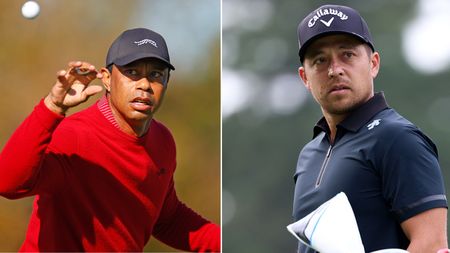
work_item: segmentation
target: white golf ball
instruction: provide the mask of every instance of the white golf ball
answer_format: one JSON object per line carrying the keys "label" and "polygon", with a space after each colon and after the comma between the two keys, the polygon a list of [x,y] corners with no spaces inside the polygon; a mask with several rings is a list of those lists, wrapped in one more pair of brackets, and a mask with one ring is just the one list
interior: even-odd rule
{"label": "white golf ball", "polygon": [[28,19],[32,19],[38,16],[40,12],[40,8],[37,2],[33,1],[27,1],[22,7],[21,11],[23,16]]}

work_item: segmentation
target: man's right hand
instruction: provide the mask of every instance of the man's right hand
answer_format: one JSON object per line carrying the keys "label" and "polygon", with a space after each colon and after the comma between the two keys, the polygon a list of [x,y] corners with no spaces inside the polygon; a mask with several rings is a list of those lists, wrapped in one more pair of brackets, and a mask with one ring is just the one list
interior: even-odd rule
{"label": "man's right hand", "polygon": [[44,101],[45,105],[52,111],[58,114],[64,115],[68,109],[86,101],[89,97],[103,91],[102,87],[97,85],[89,85],[93,80],[102,78],[102,74],[97,71],[94,66],[86,62],[76,61],[68,63],[68,70],[60,70],[57,74],[57,81]]}

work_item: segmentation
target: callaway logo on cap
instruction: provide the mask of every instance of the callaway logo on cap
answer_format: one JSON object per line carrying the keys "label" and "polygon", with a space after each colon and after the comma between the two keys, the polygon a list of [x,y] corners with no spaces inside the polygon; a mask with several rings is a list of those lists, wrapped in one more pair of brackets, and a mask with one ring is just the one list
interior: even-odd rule
{"label": "callaway logo on cap", "polygon": [[300,60],[303,64],[304,56],[308,46],[316,39],[326,35],[341,33],[351,34],[369,45],[374,52],[374,48],[371,35],[368,28],[367,24],[357,11],[347,6],[333,5],[323,5],[306,16],[300,23],[297,30],[298,34],[299,51]]}
{"label": "callaway logo on cap", "polygon": [[108,51],[106,62],[107,67],[113,64],[120,66],[126,65],[134,61],[145,58],[155,58],[160,60],[167,64],[170,69],[175,70],[174,66],[170,63],[170,59],[166,43],[163,37],[159,34],[151,30],[143,28],[137,28],[124,31],[112,44]]}
{"label": "callaway logo on cap", "polygon": [[[348,20],[348,16],[336,9],[330,8],[325,8],[323,9],[319,9],[314,16],[310,19],[308,23],[308,27],[313,27],[316,23],[318,21],[322,22],[325,26],[330,27],[331,24],[336,16],[342,20]],[[327,14],[329,17],[331,14],[331,18],[327,21],[323,21],[327,18]]]}

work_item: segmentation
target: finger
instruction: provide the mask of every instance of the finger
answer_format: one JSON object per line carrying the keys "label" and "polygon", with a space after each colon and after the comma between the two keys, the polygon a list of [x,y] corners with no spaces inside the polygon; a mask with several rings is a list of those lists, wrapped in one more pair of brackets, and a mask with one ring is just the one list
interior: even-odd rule
{"label": "finger", "polygon": [[73,83],[78,82],[84,85],[88,85],[91,82],[97,78],[102,78],[102,75],[98,75],[99,72],[97,71],[95,66],[87,62],[79,61],[72,61],[68,63],[69,67],[65,76],[66,81],[65,82],[67,87],[67,83],[68,84],[72,85]]}
{"label": "finger", "polygon": [[64,77],[67,73],[67,71],[65,70],[61,70],[57,72],[57,76],[60,77]]}
{"label": "finger", "polygon": [[83,62],[81,61],[72,61],[68,63],[69,68],[79,67],[83,65]]}
{"label": "finger", "polygon": [[77,74],[77,75],[84,76],[85,76],[91,73],[93,71],[85,68],[79,67],[75,67],[77,68],[73,68],[73,72]]}
{"label": "finger", "polygon": [[57,81],[65,87],[70,85],[69,81],[67,79],[67,71],[63,70],[61,70],[57,72]]}
{"label": "finger", "polygon": [[83,64],[83,65],[77,68],[77,69],[81,69],[84,70],[85,73],[83,74],[86,75],[88,73],[93,72],[97,72],[97,71],[94,65],[87,65]]}
{"label": "finger", "polygon": [[89,63],[90,62],[78,61],[72,61],[68,63],[69,68],[73,68],[80,67],[92,70],[95,70],[95,66]]}
{"label": "finger", "polygon": [[98,72],[95,67],[94,65],[89,65],[83,64],[80,66],[71,68],[70,71],[73,74],[75,74],[79,76],[84,76],[93,75],[94,79],[96,76],[96,75]]}
{"label": "finger", "polygon": [[[94,69],[86,70],[89,72],[83,75],[79,78],[77,79],[83,82],[87,81],[88,84],[97,78],[98,78],[98,73],[94,66]],[[102,76],[101,73],[100,75]]]}
{"label": "finger", "polygon": [[67,70],[71,73],[74,68],[76,70],[78,75],[87,75],[90,71],[95,70],[95,65],[93,68],[93,65],[87,62],[77,61],[72,61],[68,63],[69,69]]}
{"label": "finger", "polygon": [[66,71],[66,75],[65,73],[64,77],[66,81],[66,85],[69,86],[73,85],[76,80],[78,79],[76,75],[74,73],[74,69],[70,69],[70,71]]}
{"label": "finger", "polygon": [[103,90],[102,86],[94,85],[90,85],[92,86],[88,86],[83,92],[86,96],[87,97],[89,97],[96,94],[101,92]]}

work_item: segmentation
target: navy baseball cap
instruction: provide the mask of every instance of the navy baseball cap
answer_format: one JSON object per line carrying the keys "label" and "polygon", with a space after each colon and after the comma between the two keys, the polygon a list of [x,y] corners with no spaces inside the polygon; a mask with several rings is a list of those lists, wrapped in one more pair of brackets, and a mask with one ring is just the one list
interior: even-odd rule
{"label": "navy baseball cap", "polygon": [[167,64],[170,69],[175,70],[174,66],[170,62],[169,52],[164,38],[159,34],[151,30],[143,28],[136,28],[134,29],[126,30],[113,42],[108,51],[106,59],[106,65],[107,67],[113,64],[120,66],[123,66],[137,60],[145,58],[155,58],[160,60]]}
{"label": "navy baseball cap", "polygon": [[370,32],[366,22],[357,11],[347,6],[335,5],[324,5],[309,13],[300,23],[297,28],[299,47],[299,54],[301,63],[303,63],[307,48],[314,40],[327,35],[343,33],[352,35],[369,45],[373,51],[375,51]]}

